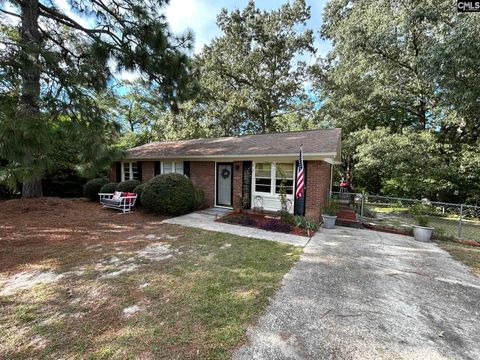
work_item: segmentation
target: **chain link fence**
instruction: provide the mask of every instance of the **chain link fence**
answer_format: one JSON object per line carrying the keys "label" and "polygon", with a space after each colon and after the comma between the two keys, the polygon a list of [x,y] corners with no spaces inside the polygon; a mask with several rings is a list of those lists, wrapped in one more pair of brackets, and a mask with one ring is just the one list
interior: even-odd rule
{"label": "chain link fence", "polygon": [[429,201],[425,199],[421,200],[417,199],[401,198],[373,195],[362,193],[333,192],[331,197],[339,199],[348,204],[356,211],[359,220],[363,225],[379,228],[397,230],[410,233],[413,225],[417,222],[413,209],[420,204],[424,205],[422,208],[428,218],[431,227],[435,229],[434,233],[437,238],[446,238],[464,240],[471,240],[480,242],[480,206]]}

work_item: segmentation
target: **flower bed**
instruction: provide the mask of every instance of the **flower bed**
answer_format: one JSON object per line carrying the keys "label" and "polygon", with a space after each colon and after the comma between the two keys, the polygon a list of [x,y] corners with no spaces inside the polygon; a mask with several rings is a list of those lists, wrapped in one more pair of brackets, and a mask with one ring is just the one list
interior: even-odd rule
{"label": "flower bed", "polygon": [[[247,212],[243,212],[241,213],[230,213],[217,220],[217,221],[225,223],[257,228],[259,229],[290,234],[304,236],[308,236],[307,230],[282,221],[279,216],[262,214]],[[309,235],[312,237],[315,231],[310,230]]]}

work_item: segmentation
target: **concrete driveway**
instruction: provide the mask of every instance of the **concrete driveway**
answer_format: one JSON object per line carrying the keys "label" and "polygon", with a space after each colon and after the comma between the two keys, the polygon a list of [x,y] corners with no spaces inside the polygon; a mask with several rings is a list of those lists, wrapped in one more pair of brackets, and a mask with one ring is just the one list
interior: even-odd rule
{"label": "concrete driveway", "polygon": [[480,279],[434,244],[419,243],[405,236],[346,228],[338,228],[334,230],[322,230],[308,244],[300,261],[284,278],[282,287],[276,294],[267,310],[254,327],[249,330],[247,343],[236,351],[233,359],[473,359],[480,359]]}

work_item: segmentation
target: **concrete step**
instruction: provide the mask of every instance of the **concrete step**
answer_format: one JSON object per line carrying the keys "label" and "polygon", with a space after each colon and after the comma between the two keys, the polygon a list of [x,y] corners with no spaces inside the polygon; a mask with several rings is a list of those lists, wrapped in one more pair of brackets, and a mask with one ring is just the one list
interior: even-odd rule
{"label": "concrete step", "polygon": [[337,215],[336,225],[357,228],[363,228],[363,225],[359,222],[358,217],[354,210],[350,208],[341,208],[341,209]]}

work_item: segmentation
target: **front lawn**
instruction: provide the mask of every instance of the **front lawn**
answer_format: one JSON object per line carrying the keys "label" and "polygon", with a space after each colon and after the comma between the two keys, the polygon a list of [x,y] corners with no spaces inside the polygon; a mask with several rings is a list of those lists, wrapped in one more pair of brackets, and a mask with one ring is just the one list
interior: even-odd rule
{"label": "front lawn", "polygon": [[41,358],[140,359],[167,358],[228,358],[232,350],[242,342],[247,328],[259,315],[268,303],[268,299],[278,287],[283,276],[298,259],[301,249],[288,245],[172,225],[160,224],[161,218],[137,212],[126,215],[80,200],[43,199],[26,201],[18,200],[3,202],[0,207],[0,358],[17,359]]}
{"label": "front lawn", "polygon": [[467,266],[472,269],[473,272],[480,276],[480,247],[473,246],[465,244],[458,243],[450,241],[437,241],[437,244],[443,249],[447,251],[457,260],[463,263]]}

